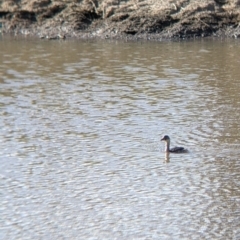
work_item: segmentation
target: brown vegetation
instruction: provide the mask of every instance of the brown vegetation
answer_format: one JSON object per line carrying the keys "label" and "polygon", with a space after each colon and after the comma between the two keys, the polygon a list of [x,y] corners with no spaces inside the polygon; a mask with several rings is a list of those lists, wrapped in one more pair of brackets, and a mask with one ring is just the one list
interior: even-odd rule
{"label": "brown vegetation", "polygon": [[4,33],[10,33],[30,35],[35,35],[44,38],[60,38],[64,37],[91,38],[128,38],[132,39],[145,38],[153,38],[157,39],[164,38],[181,38],[211,36],[227,36],[236,38],[240,37],[240,0],[134,0],[3,0],[0,4],[0,30]]}

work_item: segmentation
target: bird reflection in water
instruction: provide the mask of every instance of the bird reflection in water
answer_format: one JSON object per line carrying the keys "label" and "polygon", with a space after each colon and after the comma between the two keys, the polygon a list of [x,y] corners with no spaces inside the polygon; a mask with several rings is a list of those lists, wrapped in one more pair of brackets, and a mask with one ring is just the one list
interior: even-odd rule
{"label": "bird reflection in water", "polygon": [[170,156],[169,152],[165,152],[165,163],[169,163],[170,161]]}

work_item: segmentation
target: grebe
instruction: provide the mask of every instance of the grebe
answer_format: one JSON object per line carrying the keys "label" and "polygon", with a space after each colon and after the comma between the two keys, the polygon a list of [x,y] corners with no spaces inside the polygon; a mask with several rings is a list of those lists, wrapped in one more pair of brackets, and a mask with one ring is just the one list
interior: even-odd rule
{"label": "grebe", "polygon": [[165,135],[161,140],[161,141],[165,141],[165,152],[176,153],[186,153],[188,150],[182,147],[175,147],[170,149],[170,137],[167,135]]}

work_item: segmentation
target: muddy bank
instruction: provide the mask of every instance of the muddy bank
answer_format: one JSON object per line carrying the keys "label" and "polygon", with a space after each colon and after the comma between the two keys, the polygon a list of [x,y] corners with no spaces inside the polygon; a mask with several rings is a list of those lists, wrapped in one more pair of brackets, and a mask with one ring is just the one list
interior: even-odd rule
{"label": "muddy bank", "polygon": [[63,38],[77,38],[88,39],[92,38],[135,39],[168,39],[191,38],[213,36],[229,37],[240,38],[240,0],[133,0],[19,0],[3,0],[0,4],[0,30],[2,34],[11,33],[17,35],[36,36],[40,38],[56,39]]}

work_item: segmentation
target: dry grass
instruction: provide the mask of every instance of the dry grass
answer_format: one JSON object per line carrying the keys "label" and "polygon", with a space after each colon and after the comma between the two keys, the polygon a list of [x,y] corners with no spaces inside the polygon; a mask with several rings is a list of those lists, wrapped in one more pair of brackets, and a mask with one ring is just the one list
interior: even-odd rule
{"label": "dry grass", "polygon": [[83,1],[75,0],[24,0],[20,1],[16,0],[4,0],[0,5],[0,10],[8,11],[12,12],[18,9],[29,11],[39,11],[39,9],[43,9],[51,5],[66,5],[67,7],[72,5],[84,8],[92,9],[92,10],[99,14],[102,14],[102,17],[105,18],[109,17],[117,12],[129,10],[132,11],[144,11],[148,14],[154,15],[159,13],[166,12],[166,14],[173,14],[179,11],[183,10],[187,7],[189,11],[191,7],[192,8],[196,8],[198,6],[204,8],[204,6],[211,4],[215,4],[221,2],[225,2],[227,7],[235,7],[240,6],[240,0],[81,0]]}
{"label": "dry grass", "polygon": [[[116,13],[130,11],[130,12],[135,11],[135,12],[140,11],[146,14],[151,15],[156,15],[160,13],[164,13],[168,15],[174,14],[178,12],[199,11],[203,11],[207,10],[212,11],[217,2],[222,7],[227,9],[236,7],[240,5],[240,0],[83,0],[83,5],[90,2],[97,13],[102,14],[102,18],[108,18]],[[221,5],[224,1],[226,5]]]}
{"label": "dry grass", "polygon": [[8,1],[3,1],[1,5],[0,4],[0,9],[4,9],[4,11],[7,11],[12,12],[17,10],[18,9],[18,5],[17,5],[16,1],[12,0],[6,0]]}

